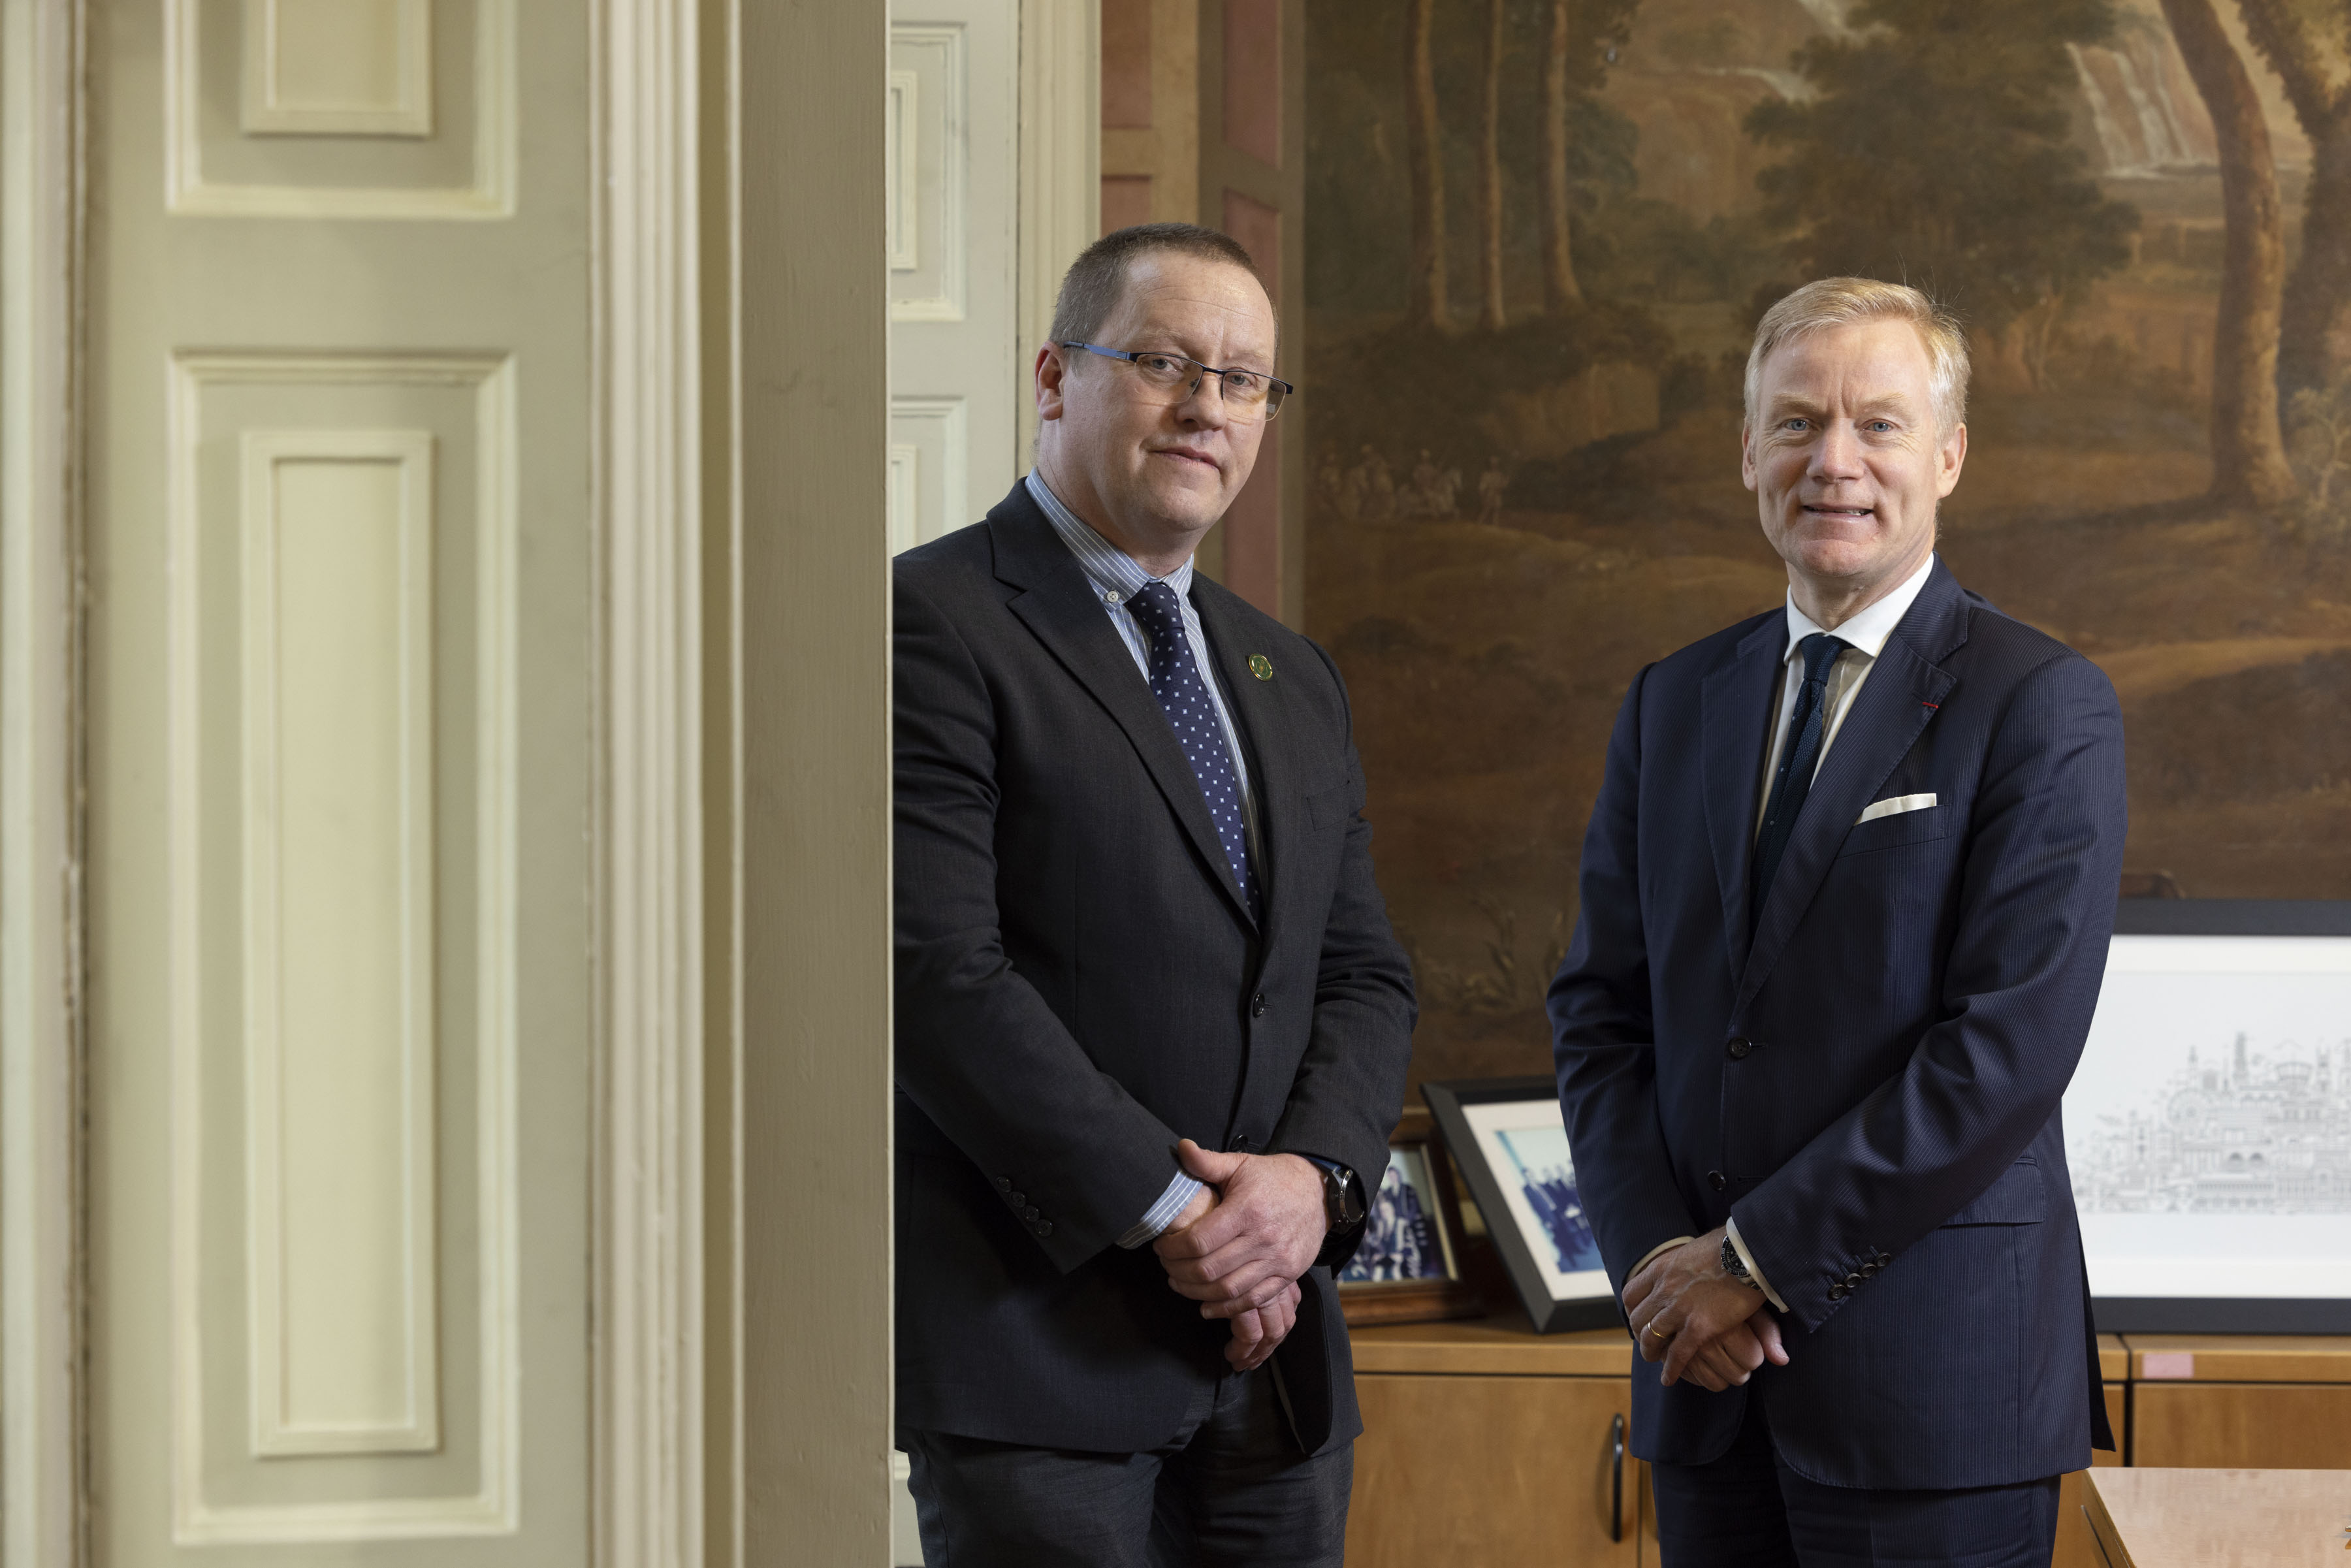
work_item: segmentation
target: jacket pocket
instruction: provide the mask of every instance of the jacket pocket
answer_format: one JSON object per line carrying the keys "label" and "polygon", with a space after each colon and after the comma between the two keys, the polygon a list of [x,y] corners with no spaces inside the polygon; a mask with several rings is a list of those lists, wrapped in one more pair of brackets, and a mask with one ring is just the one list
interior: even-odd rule
{"label": "jacket pocket", "polygon": [[1343,823],[1353,811],[1349,780],[1343,779],[1336,782],[1309,792],[1304,799],[1309,820],[1315,828],[1326,828]]}
{"label": "jacket pocket", "polygon": [[1936,840],[1949,834],[1958,814],[1953,805],[1945,804],[1883,816],[1850,828],[1838,852],[1838,858]]}
{"label": "jacket pocket", "polygon": [[1944,1223],[1946,1227],[2037,1223],[2047,1219],[2047,1194],[2036,1162],[2028,1156],[2010,1166],[1983,1193]]}

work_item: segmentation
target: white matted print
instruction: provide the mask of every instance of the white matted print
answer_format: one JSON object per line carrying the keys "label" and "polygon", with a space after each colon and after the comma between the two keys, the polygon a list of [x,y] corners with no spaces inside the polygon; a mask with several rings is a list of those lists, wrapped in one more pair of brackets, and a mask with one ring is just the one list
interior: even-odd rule
{"label": "white matted print", "polygon": [[2064,1100],[2066,1145],[2094,1295],[2111,1298],[2351,1298],[2351,937],[2116,936],[2084,1057]]}
{"label": "white matted print", "polygon": [[[1553,1301],[1608,1295],[1612,1292],[1576,1184],[1573,1163],[1558,1103],[1552,1100],[1466,1104],[1461,1110],[1508,1207],[1508,1219],[1526,1243]],[[1489,1228],[1497,1228],[1502,1217],[1488,1215]]]}

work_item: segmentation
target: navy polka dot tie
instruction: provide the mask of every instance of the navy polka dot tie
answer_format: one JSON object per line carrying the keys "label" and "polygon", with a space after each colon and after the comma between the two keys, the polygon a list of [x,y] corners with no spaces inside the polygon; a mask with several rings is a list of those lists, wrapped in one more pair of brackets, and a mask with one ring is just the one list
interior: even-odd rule
{"label": "navy polka dot tie", "polygon": [[1221,723],[1194,657],[1175,591],[1165,583],[1154,581],[1129,599],[1126,604],[1150,638],[1149,684],[1196,775],[1239,890],[1253,917],[1259,914],[1259,896],[1250,864],[1238,785]]}

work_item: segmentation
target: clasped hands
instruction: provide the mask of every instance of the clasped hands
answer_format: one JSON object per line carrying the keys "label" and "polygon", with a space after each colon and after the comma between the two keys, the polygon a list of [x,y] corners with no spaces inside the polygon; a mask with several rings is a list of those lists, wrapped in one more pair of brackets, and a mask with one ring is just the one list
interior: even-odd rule
{"label": "clasped hands", "polygon": [[1321,1174],[1311,1163],[1292,1154],[1249,1155],[1213,1152],[1186,1138],[1176,1148],[1184,1173],[1207,1185],[1153,1246],[1176,1291],[1199,1303],[1202,1317],[1230,1319],[1232,1336],[1225,1354],[1236,1371],[1249,1371],[1263,1364],[1290,1330],[1302,1295],[1296,1281],[1312,1265],[1328,1231]]}
{"label": "clasped hands", "polygon": [[1789,1363],[1778,1320],[1758,1290],[1729,1275],[1720,1265],[1720,1249],[1727,1230],[1719,1228],[1651,1260],[1627,1281],[1621,1299],[1644,1359],[1664,1363],[1661,1381],[1667,1387],[1684,1377],[1714,1393],[1744,1384],[1765,1361],[1780,1366]]}

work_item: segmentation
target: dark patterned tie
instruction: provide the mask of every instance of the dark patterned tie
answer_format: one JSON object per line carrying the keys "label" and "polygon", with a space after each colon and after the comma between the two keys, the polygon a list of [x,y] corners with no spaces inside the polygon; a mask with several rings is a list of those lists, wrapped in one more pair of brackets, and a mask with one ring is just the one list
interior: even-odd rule
{"label": "dark patterned tie", "polygon": [[1798,646],[1803,657],[1803,674],[1789,724],[1788,737],[1755,845],[1750,895],[1750,935],[1758,922],[1783,852],[1819,767],[1827,723],[1826,681],[1837,657],[1851,645],[1825,632],[1806,636]]}
{"label": "dark patterned tie", "polygon": [[1239,789],[1221,722],[1194,658],[1176,595],[1167,583],[1154,581],[1128,600],[1128,608],[1150,637],[1149,685],[1193,768],[1238,884],[1253,919],[1259,915],[1259,895],[1250,864]]}

